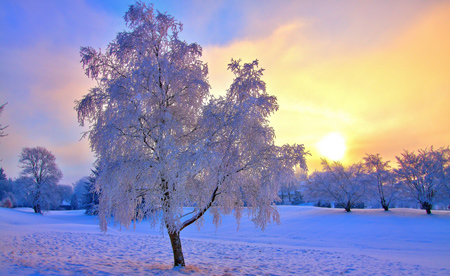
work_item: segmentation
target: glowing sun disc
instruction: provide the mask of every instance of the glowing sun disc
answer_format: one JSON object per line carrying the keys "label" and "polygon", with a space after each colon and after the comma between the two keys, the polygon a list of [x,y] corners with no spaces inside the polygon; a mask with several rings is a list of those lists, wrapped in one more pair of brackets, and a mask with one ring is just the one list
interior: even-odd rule
{"label": "glowing sun disc", "polygon": [[345,140],[343,136],[341,134],[337,133],[332,133],[322,138],[322,140],[321,141],[317,143],[317,147],[322,155],[331,160],[336,161],[340,160],[344,157],[346,149]]}

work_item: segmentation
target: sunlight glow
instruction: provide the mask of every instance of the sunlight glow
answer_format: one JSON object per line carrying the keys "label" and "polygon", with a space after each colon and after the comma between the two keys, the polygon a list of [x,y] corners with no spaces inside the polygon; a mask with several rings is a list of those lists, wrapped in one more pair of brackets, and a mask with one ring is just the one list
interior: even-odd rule
{"label": "sunlight glow", "polygon": [[338,161],[342,159],[344,157],[346,150],[345,140],[343,136],[341,134],[337,133],[331,133],[326,136],[319,142],[317,143],[317,147],[320,153],[325,157],[334,161]]}

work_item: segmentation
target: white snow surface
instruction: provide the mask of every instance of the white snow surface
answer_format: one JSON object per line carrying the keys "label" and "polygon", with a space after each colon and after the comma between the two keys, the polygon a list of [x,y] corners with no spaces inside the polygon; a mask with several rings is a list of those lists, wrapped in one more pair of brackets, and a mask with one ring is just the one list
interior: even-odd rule
{"label": "white snow surface", "polygon": [[0,208],[0,275],[345,275],[450,275],[450,211],[433,211],[433,215],[426,215],[424,210],[406,209],[393,209],[387,212],[378,209],[358,210],[347,213],[342,210],[300,206],[280,206],[281,224],[270,225],[264,232],[255,228],[250,220],[243,217],[238,231],[235,219],[231,216],[224,217],[221,226],[216,229],[209,214],[205,218],[202,229],[193,224],[181,232],[184,254],[187,267],[183,269],[172,269],[173,258],[168,234],[162,235],[159,228],[152,229],[147,221],[138,223],[134,229],[126,230],[111,226],[105,234],[100,231],[96,217],[84,215],[84,210],[74,211],[51,211],[39,216],[27,208],[10,209]]}

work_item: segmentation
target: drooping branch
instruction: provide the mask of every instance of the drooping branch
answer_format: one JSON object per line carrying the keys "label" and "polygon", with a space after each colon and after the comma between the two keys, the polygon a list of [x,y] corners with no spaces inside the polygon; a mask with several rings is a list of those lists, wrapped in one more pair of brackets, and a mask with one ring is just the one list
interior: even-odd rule
{"label": "drooping branch", "polygon": [[220,185],[217,185],[213,192],[209,201],[207,205],[199,211],[192,217],[181,224],[180,231],[182,230],[196,221],[202,217],[206,212],[213,204],[216,198],[220,193],[218,193],[218,192]]}

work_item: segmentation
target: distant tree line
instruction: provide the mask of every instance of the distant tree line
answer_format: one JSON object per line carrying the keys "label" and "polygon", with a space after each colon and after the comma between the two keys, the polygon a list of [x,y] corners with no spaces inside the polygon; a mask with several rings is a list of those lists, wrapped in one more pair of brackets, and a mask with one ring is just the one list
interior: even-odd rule
{"label": "distant tree line", "polygon": [[[397,165],[393,167],[378,154],[367,154],[361,162],[346,166],[339,162],[331,162],[322,158],[322,171],[316,171],[308,176],[306,170],[299,170],[295,172],[296,180],[281,184],[279,194],[280,199],[279,204],[296,204],[313,203],[317,206],[342,208],[349,212],[355,208],[382,208],[386,211],[393,207],[418,207],[430,214],[432,209],[448,209],[450,205],[450,147],[442,147],[437,149],[430,147],[413,152],[405,151],[396,157]],[[58,183],[62,176],[56,164],[53,154],[45,148],[38,147],[34,148],[24,148],[21,153],[19,163],[23,170],[18,178],[14,180],[6,176],[4,169],[0,167],[0,207],[32,207],[36,213],[41,213],[45,210],[68,209],[86,209],[86,214],[93,215],[98,213],[99,196],[94,190],[95,182],[99,175],[98,164],[92,171],[90,176],[84,177],[71,185],[64,185]]]}
{"label": "distant tree line", "polygon": [[362,161],[345,167],[341,162],[331,162],[322,158],[323,171],[316,171],[307,177],[302,176],[298,183],[283,185],[280,195],[282,202],[294,202],[286,199],[286,191],[292,186],[288,194],[297,198],[297,203],[313,202],[318,206],[343,208],[349,213],[353,208],[380,207],[387,211],[392,207],[418,207],[425,210],[428,215],[433,208],[448,209],[450,202],[450,147],[442,147],[437,149],[431,147],[414,151],[405,151],[396,157],[397,165],[392,167],[389,161],[384,161],[380,154],[366,154]]}

